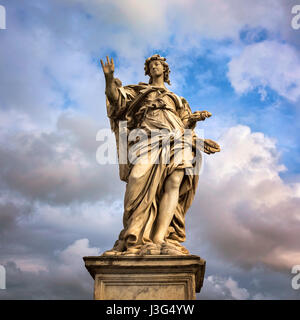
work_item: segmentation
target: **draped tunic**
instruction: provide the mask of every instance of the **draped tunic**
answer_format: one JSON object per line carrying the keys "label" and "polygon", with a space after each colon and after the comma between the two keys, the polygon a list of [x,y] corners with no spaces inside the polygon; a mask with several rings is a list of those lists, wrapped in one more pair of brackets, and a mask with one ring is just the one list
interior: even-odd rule
{"label": "draped tunic", "polygon": [[[183,254],[189,253],[180,243],[185,241],[185,215],[193,200],[198,182],[199,161],[195,161],[196,151],[191,141],[196,138],[194,131],[184,142],[186,124],[192,112],[185,99],[166,89],[153,86],[146,84],[123,86],[118,88],[119,94],[118,101],[113,104],[107,99],[107,112],[110,119],[111,127],[115,134],[119,160],[121,151],[120,144],[120,121],[126,121],[125,133],[128,138],[126,141],[127,163],[119,163],[120,179],[126,182],[126,190],[124,200],[123,229],[120,233],[119,238],[116,242],[113,249],[119,252],[138,249],[144,245],[152,242],[152,236],[155,229],[160,200],[164,192],[164,181],[177,169],[185,169],[185,174],[179,189],[179,200],[171,222],[164,240],[176,246]],[[141,135],[136,139],[136,128],[147,134]],[[182,155],[182,147],[184,143],[186,153]],[[187,172],[194,169],[193,174]],[[199,151],[198,156],[202,157]]]}

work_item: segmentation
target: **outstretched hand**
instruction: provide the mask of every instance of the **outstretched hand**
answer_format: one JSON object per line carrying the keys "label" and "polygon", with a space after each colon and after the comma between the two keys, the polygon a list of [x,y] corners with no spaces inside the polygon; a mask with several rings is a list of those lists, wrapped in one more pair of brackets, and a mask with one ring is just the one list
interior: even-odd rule
{"label": "outstretched hand", "polygon": [[197,121],[202,121],[206,119],[207,118],[211,117],[213,115],[209,112],[204,110],[205,111],[197,111],[190,115],[188,122],[188,127],[191,128],[195,127]]}
{"label": "outstretched hand", "polygon": [[204,152],[208,154],[212,154],[216,152],[220,152],[221,150],[219,145],[214,141],[209,139],[205,139],[204,142]]}
{"label": "outstretched hand", "polygon": [[[220,146],[214,141],[210,139],[204,139],[197,138],[198,142],[197,143],[200,148],[200,150],[206,153],[207,154],[213,154],[217,152],[220,152],[221,150]],[[200,144],[198,144],[199,143],[200,141]]]}
{"label": "outstretched hand", "polygon": [[104,64],[102,60],[103,59],[100,59],[102,67],[105,77],[111,77],[109,76],[113,77],[114,69],[114,62],[112,57],[110,61],[108,56],[106,56],[107,62]]}
{"label": "outstretched hand", "polygon": [[190,117],[191,120],[196,122],[197,121],[202,121],[206,119],[207,118],[211,117],[213,115],[209,112],[207,111],[197,111],[193,113]]}

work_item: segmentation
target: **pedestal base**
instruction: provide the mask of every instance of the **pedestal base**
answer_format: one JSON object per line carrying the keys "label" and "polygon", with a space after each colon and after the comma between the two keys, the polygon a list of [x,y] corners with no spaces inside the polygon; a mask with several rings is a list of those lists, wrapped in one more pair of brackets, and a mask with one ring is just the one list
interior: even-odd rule
{"label": "pedestal base", "polygon": [[200,292],[203,282],[205,270],[205,260],[193,255],[181,256],[162,256],[164,255],[152,256],[89,256],[84,258],[86,268],[94,279],[94,300],[194,300],[196,297],[196,292]]}

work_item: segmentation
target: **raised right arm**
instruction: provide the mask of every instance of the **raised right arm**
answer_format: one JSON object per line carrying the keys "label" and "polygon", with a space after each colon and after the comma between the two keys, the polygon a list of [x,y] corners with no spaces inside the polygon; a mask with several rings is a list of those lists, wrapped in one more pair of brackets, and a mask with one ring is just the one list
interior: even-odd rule
{"label": "raised right arm", "polygon": [[108,55],[107,58],[107,62],[104,64],[101,58],[101,61],[100,59],[106,82],[106,88],[105,92],[109,100],[112,104],[115,104],[118,100],[119,96],[119,92],[117,88],[117,84],[114,77],[114,62],[112,57],[110,61]]}

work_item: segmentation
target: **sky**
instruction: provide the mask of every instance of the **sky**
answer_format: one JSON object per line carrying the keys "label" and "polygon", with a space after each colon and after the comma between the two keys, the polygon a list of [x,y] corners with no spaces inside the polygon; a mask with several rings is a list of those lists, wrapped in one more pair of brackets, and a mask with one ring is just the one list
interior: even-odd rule
{"label": "sky", "polygon": [[205,259],[207,264],[204,285],[197,299],[300,299],[300,291],[292,288],[292,267],[300,264],[300,108],[300,30],[291,28],[292,8],[300,1],[284,0],[122,0],[0,0],[6,11],[6,28],[0,31],[0,263],[6,269],[6,290],[0,290],[0,299],[93,299],[93,281],[84,266],[82,256],[97,255],[111,248],[122,227],[124,184],[119,178],[117,165],[96,163],[96,151],[100,144],[96,139],[97,130],[109,127],[105,103],[105,83],[99,59],[109,55],[115,59],[115,75],[125,85],[149,81],[144,74],[144,60],[157,53],[167,58],[171,71],[169,89],[187,100],[193,110],[208,110],[213,116],[196,126],[204,131],[204,136],[219,142],[222,152],[205,156],[195,199],[186,216],[187,239],[185,243],[190,252]]}

